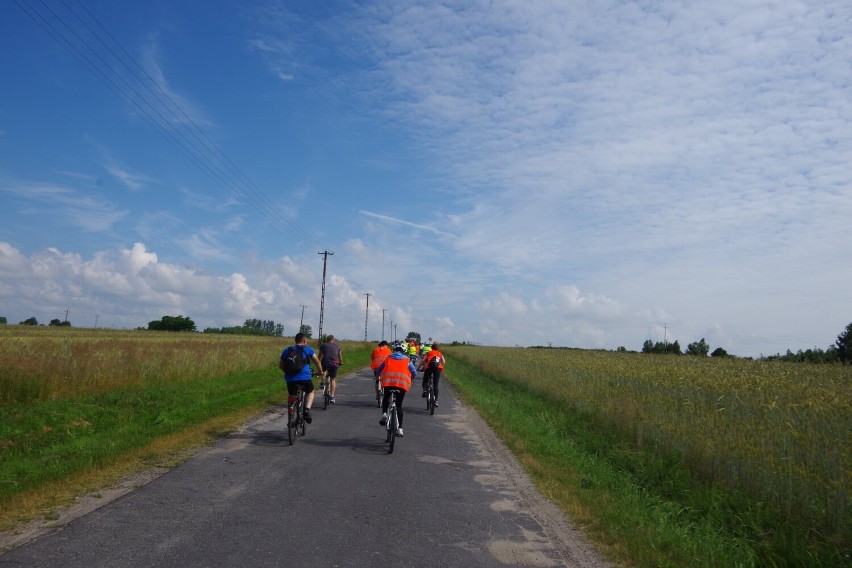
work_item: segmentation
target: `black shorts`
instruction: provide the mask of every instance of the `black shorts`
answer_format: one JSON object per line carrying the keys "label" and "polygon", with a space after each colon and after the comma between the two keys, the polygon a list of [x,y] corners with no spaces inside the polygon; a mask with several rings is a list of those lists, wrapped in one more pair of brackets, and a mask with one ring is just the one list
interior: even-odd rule
{"label": "black shorts", "polygon": [[288,394],[294,397],[297,393],[298,386],[302,386],[306,395],[314,391],[314,386],[312,380],[305,380],[303,381],[289,381],[285,384],[287,384]]}
{"label": "black shorts", "polygon": [[336,379],[337,374],[339,365],[326,365],[326,363],[323,363],[323,368],[327,373],[327,377],[330,379]]}

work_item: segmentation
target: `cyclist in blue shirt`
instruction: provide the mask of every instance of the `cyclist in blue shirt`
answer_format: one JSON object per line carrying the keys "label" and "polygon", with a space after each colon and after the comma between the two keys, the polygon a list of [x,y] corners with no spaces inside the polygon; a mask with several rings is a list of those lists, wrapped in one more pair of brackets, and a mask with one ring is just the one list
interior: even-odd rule
{"label": "cyclist in blue shirt", "polygon": [[[323,372],[320,361],[315,352],[311,347],[307,345],[307,337],[301,332],[294,337],[295,344],[283,350],[279,362],[279,368],[283,371],[288,390],[289,396],[296,396],[298,386],[301,385],[306,395],[304,417],[306,423],[312,423],[312,416],[310,412],[314,397],[314,387],[311,377],[311,369],[310,365],[312,361],[321,376]],[[299,349],[303,351],[305,364],[301,371],[295,374],[288,374],[285,370],[284,361],[293,349]]]}

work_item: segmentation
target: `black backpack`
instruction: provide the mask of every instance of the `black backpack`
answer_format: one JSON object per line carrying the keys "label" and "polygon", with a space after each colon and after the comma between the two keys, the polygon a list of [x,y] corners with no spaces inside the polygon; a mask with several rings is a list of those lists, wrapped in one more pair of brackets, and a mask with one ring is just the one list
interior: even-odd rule
{"label": "black backpack", "polygon": [[429,362],[429,368],[434,371],[439,369],[441,362],[441,357],[439,356],[434,356]]}
{"label": "black backpack", "polygon": [[283,369],[286,375],[295,375],[301,373],[308,361],[308,359],[302,347],[297,345],[290,348],[289,349],[283,360]]}

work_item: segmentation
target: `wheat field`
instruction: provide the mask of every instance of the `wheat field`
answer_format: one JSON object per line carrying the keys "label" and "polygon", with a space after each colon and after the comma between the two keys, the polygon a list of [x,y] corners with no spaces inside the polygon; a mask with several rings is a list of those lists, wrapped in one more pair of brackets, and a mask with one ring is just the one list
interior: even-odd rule
{"label": "wheat field", "polygon": [[450,353],[475,365],[498,379],[513,381],[554,401],[599,417],[643,447],[678,451],[698,477],[714,484],[748,493],[791,521],[812,523],[815,529],[848,535],[852,481],[852,455],[850,451],[852,366],[800,364],[684,356],[667,356],[585,350],[467,347],[450,349]]}

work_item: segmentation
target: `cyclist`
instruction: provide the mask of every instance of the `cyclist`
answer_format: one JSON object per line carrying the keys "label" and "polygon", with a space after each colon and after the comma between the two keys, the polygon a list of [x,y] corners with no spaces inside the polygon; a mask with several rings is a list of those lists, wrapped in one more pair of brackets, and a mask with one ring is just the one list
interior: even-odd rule
{"label": "cyclist", "polygon": [[412,363],[416,363],[418,352],[418,346],[415,339],[411,339],[407,346],[407,353]]}
{"label": "cyclist", "polygon": [[[321,363],[315,352],[311,347],[307,345],[307,337],[301,332],[294,337],[295,344],[284,349],[279,360],[279,368],[284,371],[284,376],[287,386],[289,395],[293,396],[297,395],[298,386],[302,386],[306,395],[304,415],[305,422],[310,424],[312,421],[312,416],[310,412],[314,397],[314,387],[311,378],[311,369],[310,365],[312,361],[317,369],[318,374],[322,375],[323,371]],[[301,350],[305,362],[304,366],[300,372],[293,374],[288,374],[285,370],[284,362],[295,348]]]}
{"label": "cyclist", "polygon": [[388,410],[391,390],[397,393],[396,402],[399,423],[397,435],[403,437],[403,410],[402,405],[405,394],[410,388],[412,380],[416,377],[416,370],[401,345],[395,347],[393,353],[379,366],[378,371],[382,386],[384,390],[384,396],[382,402],[382,410],[383,414],[380,420],[380,425],[386,425],[388,418]]}
{"label": "cyclist", "polygon": [[371,355],[371,362],[370,366],[374,372],[374,377],[377,382],[379,378],[378,368],[392,352],[387,341],[382,340],[374,350]]}
{"label": "cyclist", "polygon": [[438,407],[438,386],[440,377],[444,367],[445,359],[439,350],[439,346],[437,342],[433,342],[430,349],[420,363],[423,371],[423,383],[422,381],[423,392],[422,397],[427,397],[427,385],[429,377],[432,377],[435,400],[435,406]]}
{"label": "cyclist", "polygon": [[320,346],[321,361],[323,369],[325,370],[325,380],[329,381],[329,386],[330,402],[335,405],[336,401],[335,395],[336,389],[336,379],[338,367],[343,364],[342,352],[333,335],[328,335],[325,343]]}

